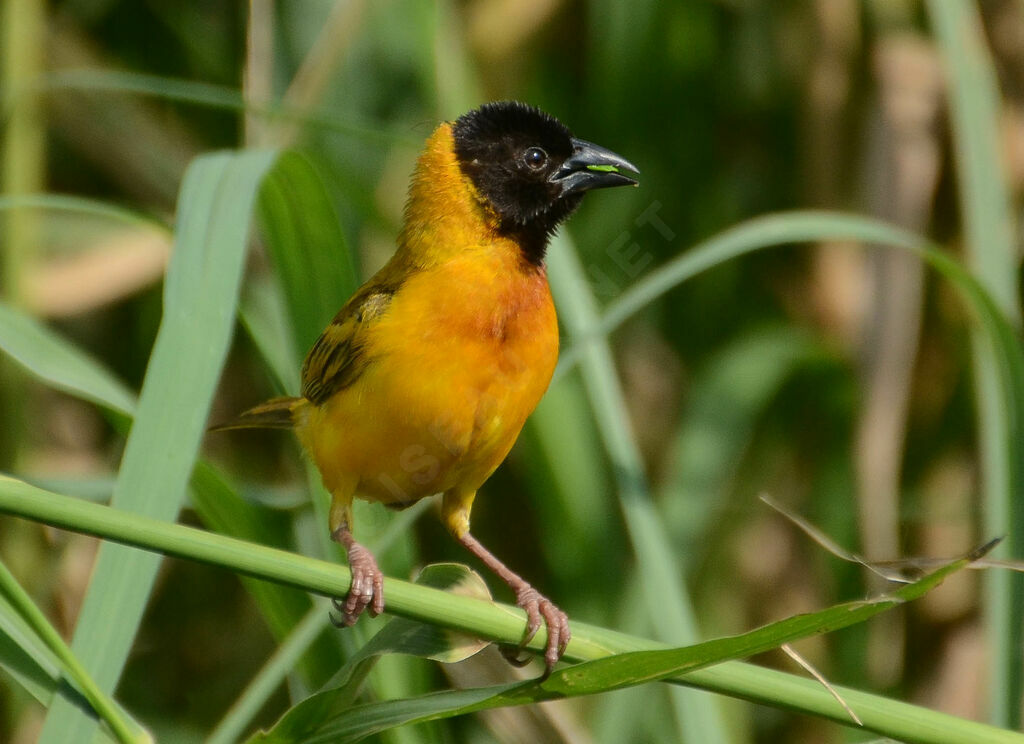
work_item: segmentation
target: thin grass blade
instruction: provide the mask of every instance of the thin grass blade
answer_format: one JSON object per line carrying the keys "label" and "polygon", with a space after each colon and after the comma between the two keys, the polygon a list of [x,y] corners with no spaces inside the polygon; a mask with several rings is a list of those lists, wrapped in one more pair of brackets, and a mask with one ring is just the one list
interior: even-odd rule
{"label": "thin grass blade", "polygon": [[0,210],[27,208],[68,212],[122,222],[127,224],[151,228],[166,232],[167,226],[149,216],[105,202],[72,195],[41,193],[6,196],[0,196]]}
{"label": "thin grass blade", "polygon": [[291,323],[296,355],[302,358],[334,315],[359,285],[358,272],[353,255],[340,228],[337,214],[323,180],[310,160],[296,151],[284,154],[263,185],[259,202],[262,230],[275,266],[275,274],[281,283]]}
{"label": "thin grass blade", "polygon": [[[152,97],[210,108],[253,113],[272,119],[297,122],[340,133],[363,142],[386,145],[398,142],[412,145],[419,144],[405,132],[384,130],[380,127],[347,120],[345,112],[313,113],[279,104],[261,106],[246,100],[237,88],[198,81],[126,71],[103,69],[55,70],[39,77],[33,92],[54,92],[58,95],[65,91],[102,92]],[[10,107],[16,102],[8,98],[0,103]]]}
{"label": "thin grass blade", "polygon": [[125,415],[132,415],[136,405],[136,395],[129,387],[93,358],[36,320],[4,304],[0,304],[0,348],[33,375],[48,385]]}
{"label": "thin grass blade", "polygon": [[[685,583],[661,519],[651,498],[643,463],[635,438],[607,339],[602,338],[586,346],[580,363],[584,384],[617,480],[619,500],[638,565],[637,569],[650,619],[657,639],[673,645],[694,643],[700,638],[694,611],[685,590]],[[599,319],[596,301],[590,290],[572,244],[563,232],[553,240],[548,259],[550,281],[561,319],[572,338],[588,338]],[[698,692],[679,690],[671,693],[679,734],[683,740],[725,744],[728,740],[726,727],[714,700]]]}
{"label": "thin grass blade", "polygon": [[[1014,238],[1014,218],[1000,131],[1001,104],[994,61],[986,45],[985,32],[976,2],[947,3],[930,0],[927,4],[929,17],[946,69],[951,124],[968,265],[999,308],[1016,327],[1020,328],[1019,271],[1019,247]],[[984,498],[983,521],[985,531],[1008,535],[1002,555],[1019,557],[1024,549],[1024,508],[1014,488],[1015,473],[1005,444],[1006,400],[1000,390],[998,363],[991,347],[980,338],[975,338],[973,361]],[[1020,655],[1024,639],[1024,581],[1008,572],[991,572],[985,579],[985,610],[989,664],[990,720],[1018,729],[1022,723],[1021,699],[1024,694],[1024,658]]]}
{"label": "thin grass blade", "polygon": [[153,741],[151,736],[135,721],[122,710],[109,696],[99,689],[82,664],[13,576],[4,564],[0,562],[0,593],[7,604],[19,614],[25,624],[59,664],[61,676],[73,683],[91,709],[104,721],[119,742],[126,744],[148,744]]}
{"label": "thin grass blade", "polygon": [[[213,153],[196,159],[187,172],[180,192],[175,245],[164,287],[164,315],[144,381],[134,423],[128,439],[112,501],[118,508],[172,521],[181,505],[205,426],[208,410],[231,336],[248,232],[258,188],[277,156],[274,152]],[[101,547],[71,645],[102,691],[110,693],[119,678],[160,563],[158,556],[140,555],[119,545],[105,544]],[[96,725],[65,699],[57,697],[47,716],[40,740],[43,744],[71,744],[88,742]]]}
{"label": "thin grass blade", "polygon": [[60,679],[61,664],[46,645],[25,621],[21,614],[4,597],[0,595],[0,666],[37,701],[45,706],[49,705]]}

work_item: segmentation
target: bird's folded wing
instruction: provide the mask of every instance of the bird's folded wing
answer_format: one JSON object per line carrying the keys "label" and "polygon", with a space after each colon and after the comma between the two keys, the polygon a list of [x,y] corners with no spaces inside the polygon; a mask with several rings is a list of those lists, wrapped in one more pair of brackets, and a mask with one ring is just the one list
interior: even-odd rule
{"label": "bird's folded wing", "polygon": [[347,303],[317,340],[304,361],[302,372],[302,395],[315,405],[320,405],[337,392],[350,386],[359,378],[369,362],[366,346],[369,332],[376,322],[387,310],[397,288],[370,284],[366,286]]}

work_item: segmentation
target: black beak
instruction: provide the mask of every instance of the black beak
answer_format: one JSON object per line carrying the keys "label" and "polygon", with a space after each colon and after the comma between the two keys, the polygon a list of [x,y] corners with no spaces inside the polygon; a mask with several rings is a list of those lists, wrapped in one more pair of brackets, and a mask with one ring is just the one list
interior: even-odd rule
{"label": "black beak", "polygon": [[639,169],[620,155],[598,145],[576,138],[572,139],[573,153],[549,179],[562,187],[561,196],[566,196],[594,189],[637,184],[635,179],[619,172],[620,167],[639,175]]}

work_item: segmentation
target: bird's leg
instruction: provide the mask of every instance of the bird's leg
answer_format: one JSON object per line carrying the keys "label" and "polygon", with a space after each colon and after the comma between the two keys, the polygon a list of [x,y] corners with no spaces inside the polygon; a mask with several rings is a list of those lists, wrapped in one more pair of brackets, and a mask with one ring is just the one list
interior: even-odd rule
{"label": "bird's leg", "polygon": [[355,540],[346,522],[343,522],[331,532],[332,539],[345,547],[352,576],[349,591],[344,600],[336,598],[332,600],[335,608],[341,615],[340,622],[334,623],[340,626],[353,626],[363,611],[369,608],[370,615],[374,617],[384,611],[383,575],[370,551]]}
{"label": "bird's leg", "polygon": [[541,623],[542,617],[547,629],[547,642],[544,656],[546,668],[545,676],[550,674],[558,660],[562,657],[571,638],[567,615],[548,599],[542,595],[526,581],[510,569],[488,550],[467,531],[457,538],[463,545],[497,575],[515,592],[517,600],[516,604],[527,612],[527,624],[519,649],[525,647],[533,638]]}

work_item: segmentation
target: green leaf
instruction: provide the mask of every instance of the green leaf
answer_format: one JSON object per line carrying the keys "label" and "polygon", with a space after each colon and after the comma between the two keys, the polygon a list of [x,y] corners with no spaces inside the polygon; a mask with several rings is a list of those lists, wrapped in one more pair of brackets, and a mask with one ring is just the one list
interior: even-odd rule
{"label": "green leaf", "polygon": [[[37,650],[38,658],[46,660],[42,663],[55,663],[59,668],[59,677],[53,681],[55,689],[63,678],[74,685],[75,690],[84,700],[86,709],[101,717],[118,741],[128,744],[151,744],[152,738],[139,724],[126,714],[108,695],[101,691],[72,651],[12,575],[5,565],[0,562],[0,593],[6,609],[12,610],[20,617],[22,630],[31,633],[32,639],[22,635],[22,640],[27,642],[23,649],[39,645],[46,650],[45,654]],[[44,683],[37,676],[34,681]]]}
{"label": "green leaf", "polygon": [[[1019,273],[1020,265],[1019,247],[1015,238],[1014,207],[1001,144],[1002,109],[995,65],[986,43],[986,32],[976,2],[949,3],[932,0],[927,5],[930,21],[947,75],[949,110],[968,266],[1004,315],[1019,329],[1020,325]],[[1000,389],[998,361],[993,358],[993,350],[980,338],[975,338],[972,360],[976,393],[979,443],[981,458],[985,529],[1008,534],[1002,553],[1006,556],[1019,556],[1024,549],[1024,510],[1013,471],[1014,463],[1006,457],[1007,399]],[[1021,698],[1024,693],[1024,665],[1019,650],[1024,642],[1024,584],[1010,574],[994,573],[986,577],[984,597],[991,721],[1019,729],[1022,722]]]}
{"label": "green leaf", "polygon": [[[135,394],[96,361],[34,319],[0,304],[0,347],[42,381],[69,393],[127,415],[133,415],[137,401]],[[278,515],[271,515],[241,500],[208,465],[200,463],[193,477],[194,503],[204,523],[227,534],[268,544],[284,546],[286,529]],[[304,593],[262,582],[248,581],[247,586],[276,635],[283,638],[308,610],[312,604]],[[111,219],[150,224],[133,213],[82,200],[63,197],[46,196],[33,198],[0,198],[0,206],[36,206],[51,209],[72,210]],[[300,668],[305,668],[308,683],[315,689],[342,663],[336,645],[325,638],[319,640]],[[28,666],[19,674],[27,683],[41,676],[41,670]],[[105,500],[110,497],[110,488],[100,488],[93,498]],[[55,686],[51,684],[46,691],[47,704]],[[257,309],[265,311],[267,304],[264,297]],[[260,338],[267,337],[266,328],[260,327]]]}
{"label": "green leaf", "polygon": [[[531,465],[520,469],[529,480],[531,493],[544,495],[534,501],[533,508],[537,510],[536,528],[541,531],[537,548],[543,552],[548,565],[559,566],[559,574],[565,585],[574,586],[585,603],[578,609],[593,612],[595,617],[611,617],[608,606],[599,590],[606,578],[593,571],[593,566],[619,560],[618,547],[621,539],[618,515],[616,511],[600,439],[594,429],[588,401],[578,376],[567,376],[553,383],[529,418],[516,446],[521,455],[517,461]],[[572,534],[573,540],[563,539],[566,534]]]}
{"label": "green leaf", "polygon": [[729,660],[745,658],[777,648],[784,644],[858,624],[906,602],[920,598],[950,575],[962,569],[988,551],[992,543],[966,557],[951,562],[913,583],[876,598],[843,603],[818,612],[796,615],[744,634],[707,641],[680,649],[635,652],[617,655],[585,663],[563,670],[538,686],[547,700],[559,695],[571,696],[596,693],[653,681]]}
{"label": "green leaf", "polygon": [[[364,681],[378,658],[387,653],[408,654],[450,663],[460,661],[476,653],[488,645],[487,641],[436,626],[398,617],[391,620],[352,657],[324,689],[290,709],[271,730],[255,735],[249,740],[251,744],[303,744],[331,719],[350,707]],[[485,582],[478,574],[462,564],[443,563],[426,566],[416,578],[416,583],[460,595],[490,600],[490,595]]]}
{"label": "green leaf", "polygon": [[45,706],[49,705],[60,679],[60,665],[53,653],[25,621],[22,615],[0,594],[0,666],[39,702]]}
{"label": "green leaf", "polygon": [[[354,258],[345,241],[333,203],[323,180],[309,159],[299,153],[286,153],[266,181],[260,193],[259,208],[263,232],[275,269],[275,277],[280,283],[293,347],[290,356],[301,360],[322,331],[359,284]],[[307,463],[308,480],[316,527],[314,539],[321,555],[338,555],[338,549],[322,526],[328,522],[329,496],[323,487],[320,475],[311,463]],[[285,358],[284,351],[271,339],[259,339],[256,344],[275,370],[275,375],[290,387],[285,391],[295,395],[298,390],[297,362],[284,371],[280,367]],[[259,321],[253,327],[254,334],[260,332]],[[257,318],[247,313],[251,322]],[[263,328],[273,324],[264,322]]]}
{"label": "green leaf", "polygon": [[[277,156],[273,151],[207,154],[194,160],[186,173],[179,197],[175,244],[164,287],[164,314],[142,388],[134,422],[126,447],[112,501],[118,508],[172,521],[180,508],[203,433],[209,407],[231,337],[249,227],[258,188]],[[110,693],[119,678],[159,566],[158,556],[140,555],[119,545],[102,544],[74,634],[72,647],[101,690]],[[96,725],[65,699],[57,698],[49,711],[40,740],[43,744],[85,744],[93,734]]]}
{"label": "green leaf", "polygon": [[38,86],[39,90],[105,92],[154,97],[206,107],[257,114],[288,121],[295,121],[342,133],[354,139],[380,145],[389,145],[395,143],[420,144],[403,131],[388,131],[377,125],[348,121],[344,112],[311,113],[307,108],[294,109],[279,105],[262,106],[248,99],[235,87],[223,86],[199,81],[108,69],[100,70],[76,69],[54,71],[39,78]]}
{"label": "green leaf", "polygon": [[34,319],[0,302],[0,348],[36,377],[51,386],[95,403],[122,414],[131,415],[136,407],[136,397],[133,391],[93,358]]}
{"label": "green leaf", "polygon": [[[136,395],[98,362],[33,318],[0,304],[0,347],[44,383],[129,416],[133,414],[137,403]],[[277,516],[271,517],[237,497],[209,466],[201,463],[192,479],[196,494],[193,501],[205,523],[227,534],[269,544],[284,545],[284,530]],[[304,594],[261,582],[249,582],[247,586],[276,634],[282,638],[312,605]],[[84,200],[62,197],[47,196],[32,198],[0,198],[0,206],[36,206],[51,209],[72,210],[106,218],[145,224],[151,224],[133,213]],[[319,642],[308,658],[318,666],[307,681],[316,687],[342,663],[335,644]],[[105,500],[110,497],[110,488],[99,488],[93,498]],[[268,304],[263,297],[257,309],[264,313]],[[264,339],[269,335],[261,325],[259,336]],[[298,369],[292,358],[293,373]]]}
{"label": "green leaf", "polygon": [[597,324],[575,339],[574,345],[563,353],[560,368],[562,372],[576,364],[588,344],[606,337],[639,311],[694,277],[726,262],[761,250],[797,243],[856,241],[862,244],[874,244],[908,251],[921,257],[955,286],[991,337],[997,333],[996,322],[1013,332],[985,289],[959,264],[926,238],[882,221],[857,215],[826,211],[792,211],[756,217],[734,226],[694,246],[647,275],[606,306]]}
{"label": "green leaf", "polygon": [[240,300],[239,315],[241,323],[273,376],[279,394],[298,394],[300,386],[300,357],[289,326],[288,313],[278,285],[269,278],[262,280],[254,278],[246,282]]}
{"label": "green leaf", "polygon": [[624,653],[557,670],[544,680],[435,694],[412,699],[366,704],[341,711],[315,728],[305,729],[294,738],[254,737],[251,743],[278,744],[347,744],[398,726],[469,713],[491,708],[526,704],[599,693],[682,675],[704,667],[765,652],[783,644],[857,624],[883,612],[924,595],[944,579],[984,553],[987,548],[948,564],[916,582],[876,599],[845,603],[818,612],[794,616],[741,635],[718,639],[682,648]]}
{"label": "green leaf", "polygon": [[262,187],[259,203],[262,229],[275,267],[275,274],[281,282],[289,314],[297,356],[303,357],[330,320],[359,285],[358,273],[325,184],[310,160],[298,152],[285,153]]}
{"label": "green leaf", "polygon": [[[609,305],[598,322],[583,322],[574,330],[574,346],[563,353],[559,373],[579,362],[593,370],[610,369],[606,347],[606,336],[636,312],[697,274],[733,259],[775,245],[798,242],[852,240],[910,251],[928,262],[956,287],[977,319],[992,353],[989,361],[983,368],[983,375],[998,392],[981,399],[997,401],[998,414],[988,417],[984,435],[983,458],[996,463],[986,470],[1002,474],[994,485],[995,501],[990,502],[1002,531],[1010,524],[1010,542],[1016,542],[1017,518],[1008,516],[1011,505],[1024,503],[1024,352],[1013,327],[981,284],[956,262],[921,237],[877,220],[831,212],[794,212],[756,218],[736,226],[688,250],[639,281]],[[1013,621],[1002,637],[1021,632],[1021,623]],[[1007,612],[995,611],[1000,625],[1009,622]],[[615,406],[602,406],[608,416],[614,415]],[[1006,584],[1008,578],[1001,577],[990,581]],[[652,526],[656,520],[653,516],[646,520]],[[553,287],[558,274],[552,272]]]}

